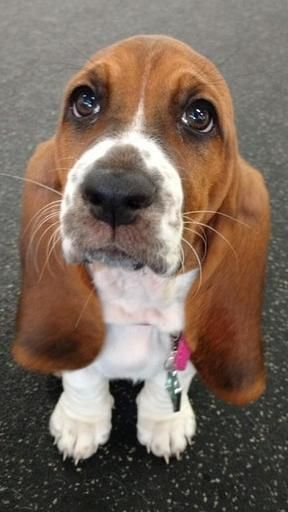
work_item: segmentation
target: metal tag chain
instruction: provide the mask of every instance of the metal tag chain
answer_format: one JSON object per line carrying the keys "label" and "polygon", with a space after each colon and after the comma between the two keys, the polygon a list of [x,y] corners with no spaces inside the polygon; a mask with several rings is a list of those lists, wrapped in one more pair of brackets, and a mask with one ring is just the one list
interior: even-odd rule
{"label": "metal tag chain", "polygon": [[169,356],[165,363],[165,369],[167,372],[165,387],[169,394],[172,404],[174,412],[179,412],[181,406],[181,402],[182,388],[179,380],[178,373],[175,367],[175,356],[176,354],[179,337],[173,337],[174,342],[173,347]]}

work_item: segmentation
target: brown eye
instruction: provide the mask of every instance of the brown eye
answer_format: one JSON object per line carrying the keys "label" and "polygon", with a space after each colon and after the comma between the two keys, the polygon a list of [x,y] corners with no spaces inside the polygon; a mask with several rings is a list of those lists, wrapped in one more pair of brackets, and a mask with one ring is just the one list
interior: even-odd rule
{"label": "brown eye", "polygon": [[206,100],[196,100],[188,105],[182,114],[181,121],[185,128],[192,131],[200,133],[210,133],[213,129],[215,125],[216,117],[215,109],[211,103]]}
{"label": "brown eye", "polygon": [[71,100],[71,108],[73,115],[77,118],[86,118],[92,116],[94,116],[99,113],[101,109],[100,98],[96,94],[94,90],[88,86],[80,86],[73,92]]}

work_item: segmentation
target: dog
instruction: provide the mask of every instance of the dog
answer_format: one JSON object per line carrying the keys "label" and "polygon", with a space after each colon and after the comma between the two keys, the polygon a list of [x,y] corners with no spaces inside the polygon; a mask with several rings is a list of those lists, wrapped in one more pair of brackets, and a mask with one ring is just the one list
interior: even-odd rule
{"label": "dog", "polygon": [[261,174],[242,159],[239,153],[231,99],[226,83],[214,65],[182,42],[163,36],[137,36],[122,41],[98,52],[68,84],[56,133],[50,140],[39,145],[29,163],[25,178],[21,235],[22,281],[13,354],[17,362],[27,368],[45,373],[61,373],[64,390],[50,418],[50,431],[63,457],[72,457],[76,463],[93,455],[110,437],[113,399],[109,390],[109,380],[121,378],[145,382],[137,398],[137,432],[139,442],[154,454],[169,462],[170,457],[180,458],[195,432],[195,417],[187,394],[191,380],[197,371],[204,383],[219,397],[239,406],[255,400],[264,392],[266,375],[261,337],[261,313],[270,224],[268,193]]}

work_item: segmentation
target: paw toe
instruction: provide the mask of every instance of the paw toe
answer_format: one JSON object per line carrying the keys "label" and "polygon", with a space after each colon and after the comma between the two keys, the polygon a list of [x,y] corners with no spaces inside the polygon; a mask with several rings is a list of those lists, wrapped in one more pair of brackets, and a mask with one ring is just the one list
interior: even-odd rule
{"label": "paw toe", "polygon": [[170,457],[174,456],[179,460],[183,451],[190,442],[195,432],[196,424],[194,414],[190,404],[187,406],[177,414],[172,415],[168,418],[164,419],[165,420],[139,417],[138,422],[138,439],[141,444],[145,445],[148,451],[152,451],[155,456],[163,457],[168,464]]}
{"label": "paw toe", "polygon": [[99,445],[104,443],[108,440],[111,428],[111,420],[109,416],[92,422],[87,422],[71,418],[65,411],[59,402],[50,418],[50,432],[55,439],[58,449],[63,455],[64,461],[68,456],[73,457],[76,465],[81,459],[87,459],[97,451]]}

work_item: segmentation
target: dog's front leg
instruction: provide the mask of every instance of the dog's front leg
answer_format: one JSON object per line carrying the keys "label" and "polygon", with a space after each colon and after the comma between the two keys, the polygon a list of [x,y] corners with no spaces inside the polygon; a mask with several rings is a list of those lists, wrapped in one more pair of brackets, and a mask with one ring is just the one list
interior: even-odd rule
{"label": "dog's front leg", "polygon": [[194,434],[196,427],[195,417],[187,394],[192,378],[196,372],[190,362],[185,371],[179,372],[178,376],[182,388],[181,407],[179,412],[173,412],[172,403],[168,392],[165,386],[166,382],[167,374],[164,370],[151,379],[146,380],[144,386],[137,397],[138,417],[137,425],[138,437],[139,442],[146,446],[148,452],[151,451],[157,456],[164,457],[168,464],[170,456],[175,456],[179,458]]}
{"label": "dog's front leg", "polygon": [[50,431],[64,459],[68,456],[73,457],[76,463],[81,459],[85,459],[94,454],[97,450],[99,445],[103,444],[108,440],[111,429],[111,423],[112,409],[114,401],[112,396],[109,391],[109,384],[108,380],[98,374],[92,364],[91,366],[76,371],[64,372],[62,376],[63,386],[64,390],[50,418]]}

